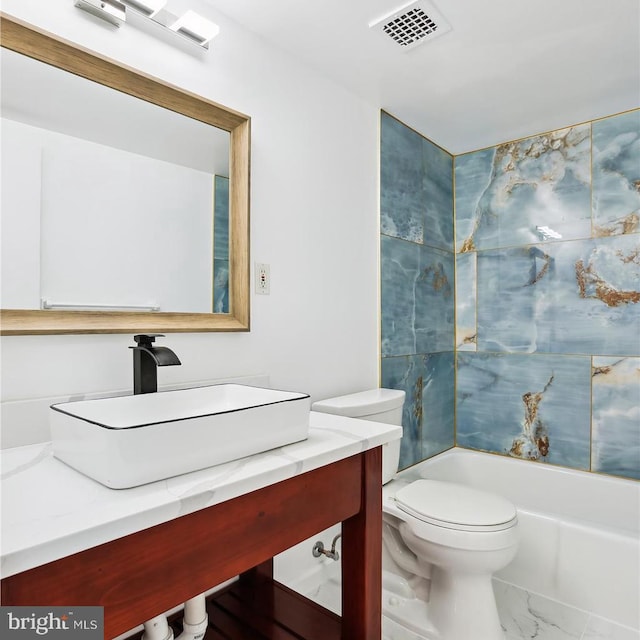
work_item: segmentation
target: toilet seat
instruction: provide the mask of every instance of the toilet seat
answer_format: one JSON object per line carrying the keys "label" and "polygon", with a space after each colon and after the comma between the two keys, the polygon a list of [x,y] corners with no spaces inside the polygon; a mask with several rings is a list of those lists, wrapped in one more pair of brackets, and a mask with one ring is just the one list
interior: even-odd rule
{"label": "toilet seat", "polygon": [[461,531],[476,532],[501,531],[513,527],[517,522],[517,513],[513,504],[498,496],[455,483],[421,479],[413,482],[398,490],[395,496],[395,503],[401,511],[423,522],[440,527]]}

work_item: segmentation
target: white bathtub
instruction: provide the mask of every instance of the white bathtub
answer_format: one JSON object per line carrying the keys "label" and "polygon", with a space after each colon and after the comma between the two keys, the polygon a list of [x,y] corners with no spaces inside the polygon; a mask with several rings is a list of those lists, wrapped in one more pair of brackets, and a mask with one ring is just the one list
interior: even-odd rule
{"label": "white bathtub", "polygon": [[455,448],[419,464],[401,473],[399,477],[410,480],[422,477],[461,483],[502,495],[513,502],[518,509],[520,544],[516,559],[496,577],[522,588],[635,629],[640,628],[640,482],[556,467],[546,464],[521,461],[502,456]]}

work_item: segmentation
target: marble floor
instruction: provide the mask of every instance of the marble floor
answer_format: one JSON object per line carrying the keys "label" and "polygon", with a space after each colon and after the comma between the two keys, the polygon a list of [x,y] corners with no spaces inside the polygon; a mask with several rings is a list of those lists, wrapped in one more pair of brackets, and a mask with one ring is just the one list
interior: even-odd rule
{"label": "marble floor", "polygon": [[[519,587],[494,579],[494,589],[500,617],[507,640],[640,640],[640,632],[614,623],[542,596],[528,592]],[[428,628],[429,624],[419,601],[384,591],[383,640],[435,640],[438,636],[428,633],[420,633],[421,629]],[[340,613],[340,578],[330,578],[318,587],[305,591],[307,596],[335,612]],[[465,640],[484,640],[481,638],[470,638]]]}
{"label": "marble floor", "polygon": [[494,585],[500,618],[507,640],[535,639],[540,640],[640,640],[640,632],[616,624],[612,622],[539,595],[530,593],[515,586],[496,580]]}

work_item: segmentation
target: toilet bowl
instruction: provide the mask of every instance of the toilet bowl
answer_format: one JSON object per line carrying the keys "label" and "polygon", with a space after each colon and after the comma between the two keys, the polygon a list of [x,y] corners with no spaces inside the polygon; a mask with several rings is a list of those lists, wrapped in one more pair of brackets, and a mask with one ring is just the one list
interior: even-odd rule
{"label": "toilet bowl", "polygon": [[[504,640],[492,586],[492,575],[512,560],[517,550],[517,513],[513,504],[498,496],[455,483],[421,479],[408,483],[400,479],[393,479],[398,467],[400,444],[400,440],[385,445],[383,451],[383,568],[394,571],[406,579],[416,597],[424,601],[431,634],[442,640]],[[377,389],[313,403],[312,410],[383,422],[400,424],[404,391]]]}
{"label": "toilet bowl", "polygon": [[[517,550],[517,518],[515,506],[498,496],[453,483],[422,479],[401,487],[395,492],[393,487],[384,488],[383,515],[388,540],[390,526],[397,529],[405,546],[415,555],[415,573],[425,579],[427,585],[425,597],[429,620],[442,640],[464,640],[468,638],[481,638],[485,640],[503,640],[504,636],[498,616],[492,584],[492,577],[495,572],[504,567],[513,559]],[[383,541],[393,560],[397,558],[396,546]]]}

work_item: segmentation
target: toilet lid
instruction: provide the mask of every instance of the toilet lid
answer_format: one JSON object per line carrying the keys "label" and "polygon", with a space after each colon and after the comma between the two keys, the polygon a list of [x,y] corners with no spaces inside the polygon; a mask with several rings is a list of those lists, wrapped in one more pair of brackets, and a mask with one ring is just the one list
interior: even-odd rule
{"label": "toilet lid", "polygon": [[455,483],[422,479],[411,483],[398,491],[395,497],[397,506],[405,512],[425,522],[448,528],[470,531],[482,530],[486,531],[506,529],[512,526],[516,520],[516,510],[514,505],[507,500],[492,494]]}

